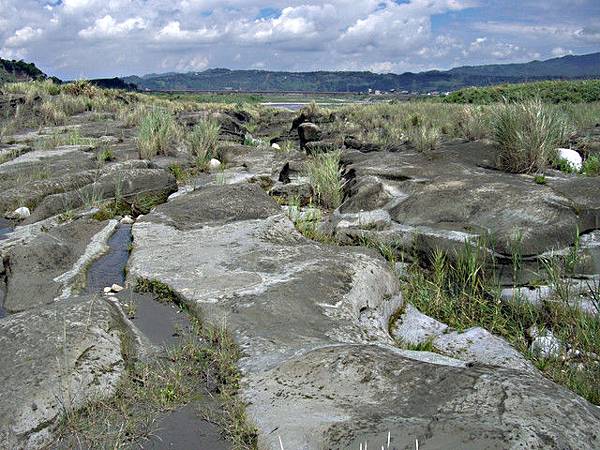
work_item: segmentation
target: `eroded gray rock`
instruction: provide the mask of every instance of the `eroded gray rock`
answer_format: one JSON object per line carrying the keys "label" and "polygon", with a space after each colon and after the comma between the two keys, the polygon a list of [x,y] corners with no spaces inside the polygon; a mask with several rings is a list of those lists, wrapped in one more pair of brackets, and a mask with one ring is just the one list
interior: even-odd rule
{"label": "eroded gray rock", "polygon": [[210,187],[181,197],[159,207],[133,226],[134,248],[128,267],[130,282],[140,277],[166,283],[184,302],[214,324],[225,323],[243,349],[241,394],[248,402],[249,417],[258,425],[260,447],[278,449],[280,436],[286,449],[357,448],[359,443],[367,441],[377,449],[390,430],[399,448],[414,444],[415,437],[427,448],[468,448],[593,447],[599,438],[600,412],[585,400],[532,372],[486,366],[470,368],[461,360],[424,352],[405,351],[394,348],[387,329],[389,318],[402,305],[398,281],[383,259],[370,250],[322,245],[303,238],[263,191],[248,185]]}
{"label": "eroded gray rock", "polygon": [[[52,302],[54,299],[70,295],[73,287],[89,262],[102,253],[104,246],[117,222],[105,223],[89,219],[81,219],[46,230],[31,230],[31,234],[13,242],[9,237],[0,248],[0,255],[3,259],[6,279],[6,291],[4,307],[8,312],[18,312]],[[15,234],[21,233],[18,228]]]}
{"label": "eroded gray rock", "polygon": [[0,440],[2,448],[42,448],[50,439],[59,418],[67,412],[78,408],[90,400],[110,398],[125,368],[121,352],[121,338],[124,328],[121,315],[112,304],[99,298],[79,297],[34,310],[15,314],[0,320],[0,346],[2,353],[0,396]]}

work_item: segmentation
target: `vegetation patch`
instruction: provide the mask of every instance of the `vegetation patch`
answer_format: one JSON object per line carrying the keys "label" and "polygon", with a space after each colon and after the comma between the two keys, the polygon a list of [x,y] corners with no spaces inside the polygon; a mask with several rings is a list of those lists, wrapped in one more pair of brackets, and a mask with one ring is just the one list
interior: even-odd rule
{"label": "vegetation patch", "polygon": [[538,98],[547,103],[588,103],[600,101],[600,80],[566,81],[546,81],[530,83],[506,84],[488,87],[477,87],[458,90],[445,97],[444,102],[452,103],[491,104],[506,101],[516,102],[529,100]]}
{"label": "vegetation patch", "polygon": [[[600,404],[600,346],[600,317],[582,311],[580,307],[572,302],[573,298],[564,280],[568,270],[568,260],[551,259],[547,263],[542,276],[554,285],[556,295],[539,306],[534,306],[518,297],[509,302],[500,298],[500,287],[496,275],[496,267],[485,246],[465,242],[464,248],[456,254],[448,255],[441,251],[434,251],[427,260],[416,264],[411,268],[408,282],[404,284],[404,297],[422,312],[458,330],[463,330],[473,327],[482,327],[493,333],[503,337],[528,358],[549,378],[566,386],[596,405]],[[550,330],[563,345],[559,356],[547,357],[530,351],[531,331],[534,327],[540,330]],[[600,287],[596,285],[589,285],[590,297],[600,300]],[[596,306],[600,314],[600,302]]]}
{"label": "vegetation patch", "polygon": [[196,124],[190,133],[186,137],[189,152],[196,160],[198,167],[205,168],[208,162],[216,153],[220,129],[219,124],[213,120],[208,119],[206,120],[202,120]]}
{"label": "vegetation patch", "polygon": [[600,157],[597,155],[590,155],[584,162],[582,168],[582,173],[588,176],[600,176]]}
{"label": "vegetation patch", "polygon": [[530,173],[536,171],[543,171],[549,164],[557,159],[556,150],[560,145],[567,141],[572,130],[567,118],[558,111],[550,108],[537,99],[523,103],[505,103],[496,106],[493,111],[494,116],[493,123],[494,136],[499,150],[499,164],[506,171],[516,173]]}
{"label": "vegetation patch", "polygon": [[334,151],[328,153],[320,154],[314,156],[305,163],[305,171],[313,190],[319,204],[327,209],[334,209],[341,205],[343,198],[343,182],[340,170],[340,165],[341,151]]}
{"label": "vegetation patch", "polygon": [[140,158],[145,159],[150,159],[159,154],[166,154],[176,138],[177,132],[177,128],[172,114],[164,109],[154,108],[141,120],[138,133],[137,141]]}
{"label": "vegetation patch", "polygon": [[80,410],[67,413],[58,427],[56,444],[85,448],[120,448],[141,446],[157,430],[157,421],[161,416],[182,406],[202,400],[202,396],[209,392],[209,386],[219,399],[224,412],[212,418],[219,424],[226,438],[230,440],[234,449],[257,449],[257,431],[248,424],[242,403],[238,396],[240,375],[237,367],[240,351],[223,326],[215,327],[204,325],[197,319],[191,318],[189,330],[185,330],[177,345],[167,349],[164,357],[149,363],[129,360],[126,374],[118,385],[116,394],[110,399],[92,402]]}

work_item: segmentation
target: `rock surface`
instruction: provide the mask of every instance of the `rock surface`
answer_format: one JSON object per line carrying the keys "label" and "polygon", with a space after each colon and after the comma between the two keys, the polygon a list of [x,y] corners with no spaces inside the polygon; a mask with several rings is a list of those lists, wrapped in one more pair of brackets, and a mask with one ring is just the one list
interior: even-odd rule
{"label": "rock surface", "polygon": [[[476,241],[479,236],[487,236],[493,243],[500,265],[510,266],[510,257],[517,246],[525,259],[525,269],[535,271],[539,269],[535,262],[548,251],[568,248],[574,243],[577,231],[583,234],[595,230],[600,222],[600,197],[591,193],[600,189],[600,177],[581,178],[561,175],[549,178],[546,185],[537,185],[530,176],[504,173],[495,168],[496,150],[493,145],[481,142],[456,142],[446,145],[429,158],[413,151],[365,153],[349,150],[342,155],[347,183],[345,201],[338,211],[343,214],[355,214],[383,210],[389,214],[392,223],[375,234],[383,240],[403,243],[407,251],[414,248],[425,254],[436,248],[454,251],[463,247],[465,240]],[[360,226],[355,226],[355,231],[344,226],[336,231],[340,239],[360,235]],[[503,277],[510,275],[508,267],[500,271]]]}
{"label": "rock surface", "polygon": [[397,448],[414,444],[415,437],[427,448],[493,448],[595,446],[600,436],[591,424],[600,424],[600,412],[586,401],[529,371],[485,366],[474,368],[459,360],[425,352],[402,351],[394,347],[386,329],[390,315],[402,304],[397,280],[380,257],[365,249],[326,246],[302,238],[269,198],[254,186],[244,184],[236,186],[215,186],[184,195],[160,207],[133,226],[134,248],[129,265],[128,277],[155,280],[168,285],[187,304],[213,323],[224,321],[244,350],[242,394],[249,401],[248,411],[259,430],[259,446],[278,449],[280,436],[285,448],[357,448],[360,441],[381,446],[390,430]]}
{"label": "rock surface", "polygon": [[121,352],[121,338],[126,329],[121,314],[115,306],[101,299],[82,297],[72,299],[34,310],[12,315],[0,321],[0,346],[2,353],[0,396],[2,400],[0,411],[0,440],[3,448],[41,448],[47,443],[59,417],[66,411],[76,409],[92,399],[108,398],[112,395],[125,367]]}
{"label": "rock surface", "polygon": [[79,275],[83,273],[87,264],[102,252],[105,244],[116,225],[116,221],[109,222],[100,222],[89,219],[82,219],[57,226],[47,231],[36,231],[24,242],[0,241],[0,255],[4,261],[4,270],[6,278],[6,289],[4,308],[10,312],[18,312],[49,303],[65,294],[69,295],[73,286],[77,283]]}

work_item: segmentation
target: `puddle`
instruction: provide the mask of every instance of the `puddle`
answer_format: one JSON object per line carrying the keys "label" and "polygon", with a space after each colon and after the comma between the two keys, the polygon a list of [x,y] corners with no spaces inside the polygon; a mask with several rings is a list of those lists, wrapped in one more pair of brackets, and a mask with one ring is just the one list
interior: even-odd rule
{"label": "puddle", "polygon": [[2,218],[0,218],[0,240],[5,239],[7,234],[12,232],[14,229],[14,227],[12,223],[6,219]]}
{"label": "puddle", "polygon": [[156,434],[157,437],[152,441],[142,444],[142,448],[146,450],[160,450],[164,449],[179,450],[199,449],[200,450],[229,450],[231,447],[220,435],[218,427],[212,423],[202,420],[199,414],[201,405],[195,405],[191,404],[178,409],[164,416],[158,424],[159,428]]}
{"label": "puddle", "polygon": [[[206,411],[211,406],[202,401],[176,409],[163,415],[158,424],[158,429],[151,440],[136,443],[140,448],[152,450],[164,449],[185,450],[194,448],[201,449],[227,450],[232,447],[221,436],[217,427],[211,423],[203,420],[197,411]],[[132,321],[141,332],[156,346],[167,347],[177,343],[183,330],[189,326],[188,316],[175,305],[156,301],[153,295],[137,293],[130,289],[126,289],[115,296],[123,306],[124,310],[133,315]],[[113,284],[125,285],[125,270],[129,257],[129,247],[132,240],[131,225],[119,225],[108,242],[109,249],[107,253],[92,264],[87,273],[86,293],[102,293],[104,288]]]}
{"label": "puddle", "polygon": [[149,294],[140,294],[128,289],[120,293],[116,296],[125,309],[133,308],[135,312],[132,321],[143,334],[154,344],[158,346],[168,346],[176,344],[181,330],[185,329],[189,324],[186,313],[182,312],[178,307],[170,303],[162,303],[155,300],[153,295]]}
{"label": "puddle", "polygon": [[86,293],[95,293],[102,292],[103,288],[114,284],[118,284],[123,286],[125,281],[125,269],[129,256],[129,246],[132,240],[131,229],[131,225],[119,225],[109,240],[108,244],[110,248],[107,253],[92,264],[87,273]]}

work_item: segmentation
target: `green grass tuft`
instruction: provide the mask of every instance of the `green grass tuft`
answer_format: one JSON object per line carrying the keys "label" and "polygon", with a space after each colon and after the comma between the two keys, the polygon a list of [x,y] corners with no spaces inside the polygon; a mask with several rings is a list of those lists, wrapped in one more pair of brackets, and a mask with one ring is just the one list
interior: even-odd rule
{"label": "green grass tuft", "polygon": [[305,170],[314,193],[319,204],[327,209],[334,209],[341,205],[343,198],[343,183],[340,168],[341,151],[335,151],[327,153],[316,155],[307,161],[305,165]]}
{"label": "green grass tuft", "polygon": [[514,173],[530,173],[536,171],[542,171],[552,162],[556,159],[556,149],[562,144],[567,141],[572,129],[566,117],[558,111],[549,107],[537,99],[523,103],[506,103],[495,106],[493,110],[493,125],[494,135],[499,151],[499,164],[504,170]]}
{"label": "green grass tuft", "polygon": [[137,141],[139,153],[142,159],[150,159],[154,157],[158,154],[166,154],[176,138],[177,130],[175,122],[172,114],[166,110],[155,108],[149,112],[141,121],[139,128]]}

